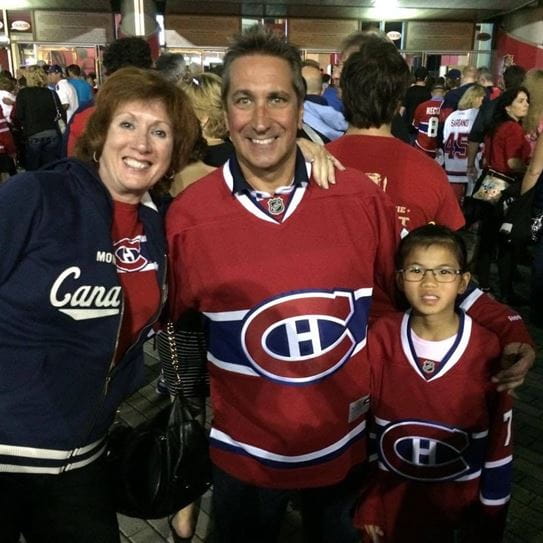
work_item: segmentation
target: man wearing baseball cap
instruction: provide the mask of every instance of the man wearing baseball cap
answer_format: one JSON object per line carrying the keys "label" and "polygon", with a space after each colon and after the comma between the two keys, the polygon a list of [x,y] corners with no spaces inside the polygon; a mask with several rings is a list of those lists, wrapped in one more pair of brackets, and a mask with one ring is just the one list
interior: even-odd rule
{"label": "man wearing baseball cap", "polygon": [[[476,67],[468,65],[463,68],[461,76],[461,84],[459,87],[451,89],[446,95],[442,106],[440,119],[443,123],[448,116],[448,115],[457,109],[458,103],[467,89],[477,82],[478,75]],[[453,69],[448,72],[446,77],[451,80],[460,78],[460,71],[456,69]]]}
{"label": "man wearing baseball cap", "polygon": [[460,86],[461,74],[460,70],[456,69],[452,69],[447,72],[445,76],[446,78],[447,87],[450,91],[451,90]]}
{"label": "man wearing baseball cap", "polygon": [[61,66],[55,64],[50,66],[47,70],[49,84],[52,86],[57,93],[60,99],[62,105],[66,111],[67,121],[69,122],[71,117],[79,106],[76,90],[63,76],[63,70]]}

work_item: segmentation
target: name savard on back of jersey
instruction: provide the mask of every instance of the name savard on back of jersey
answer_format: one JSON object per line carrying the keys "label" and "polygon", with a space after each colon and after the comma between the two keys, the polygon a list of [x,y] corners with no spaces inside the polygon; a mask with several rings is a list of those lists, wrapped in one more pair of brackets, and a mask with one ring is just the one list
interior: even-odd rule
{"label": "name savard on back of jersey", "polygon": [[378,449],[380,459],[386,468],[405,478],[421,481],[442,481],[454,479],[466,474],[470,469],[470,465],[467,459],[467,454],[470,447],[470,437],[468,433],[460,429],[433,422],[414,420],[401,420],[388,424],[383,430],[378,439]]}

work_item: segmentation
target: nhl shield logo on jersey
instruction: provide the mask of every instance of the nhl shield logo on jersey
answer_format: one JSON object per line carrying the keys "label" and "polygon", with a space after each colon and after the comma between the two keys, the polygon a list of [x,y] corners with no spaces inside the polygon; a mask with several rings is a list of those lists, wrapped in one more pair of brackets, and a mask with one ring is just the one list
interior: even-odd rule
{"label": "nhl shield logo on jersey", "polygon": [[421,481],[442,481],[456,478],[469,470],[469,465],[463,456],[469,445],[469,438],[467,433],[460,429],[446,426],[437,423],[412,420],[406,420],[390,424],[384,429],[378,441],[379,455],[386,467],[392,471],[406,478]]}
{"label": "nhl shield logo on jersey", "polygon": [[257,372],[266,377],[286,383],[299,384],[306,384],[319,380],[337,370],[349,359],[357,345],[364,340],[370,298],[355,300],[354,292],[344,291],[303,291],[279,296],[262,304],[246,315],[241,332],[242,347],[250,363]]}
{"label": "nhl shield logo on jersey", "polygon": [[428,380],[430,379],[440,370],[441,366],[440,362],[422,358],[417,358],[416,362],[423,373],[423,376]]}
{"label": "nhl shield logo on jersey", "polygon": [[118,241],[114,245],[114,252],[117,269],[122,272],[136,272],[144,269],[150,261],[142,255],[142,243],[146,238],[142,236],[138,236],[132,239],[124,238]]}
{"label": "nhl shield logo on jersey", "polygon": [[434,372],[436,367],[436,363],[434,361],[428,360],[423,360],[422,364],[422,368],[424,372],[430,374]]}
{"label": "nhl shield logo on jersey", "polygon": [[282,198],[278,196],[279,197],[270,198],[267,203],[268,203],[268,211],[273,215],[279,215],[281,214],[285,211],[285,207],[284,202]]}

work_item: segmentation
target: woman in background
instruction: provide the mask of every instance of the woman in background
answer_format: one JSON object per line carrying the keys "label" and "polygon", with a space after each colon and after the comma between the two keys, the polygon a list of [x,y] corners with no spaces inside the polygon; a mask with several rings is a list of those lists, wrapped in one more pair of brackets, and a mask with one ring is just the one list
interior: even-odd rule
{"label": "woman in background", "polygon": [[180,87],[189,97],[201,126],[203,136],[207,143],[208,149],[202,161],[209,166],[216,167],[222,166],[226,162],[233,152],[233,147],[228,138],[228,130],[225,123],[224,112],[221,96],[222,79],[214,73],[202,73],[198,75],[189,74],[180,82]]}
{"label": "woman in background", "polygon": [[17,93],[15,107],[12,118],[21,125],[25,144],[25,168],[29,171],[36,170],[60,157],[60,145],[61,139],[56,122],[59,116],[64,116],[64,109],[61,104],[57,93],[47,87],[48,82],[47,75],[41,66],[35,65],[27,68],[25,72],[26,86]]}
{"label": "woman in background", "polygon": [[[530,92],[530,106],[524,124],[530,143],[533,147],[533,155],[522,182],[521,193],[524,194],[534,187],[533,206],[533,216],[539,216],[543,221],[543,97],[543,70],[534,68],[528,72],[525,82],[525,86]],[[543,312],[540,307],[540,302],[543,297],[543,235],[535,233],[534,237],[535,245],[533,250],[530,303],[530,321],[536,326],[543,327]]]}
{"label": "woman in background", "polygon": [[528,91],[530,96],[530,102],[528,112],[522,123],[533,152],[539,136],[543,131],[543,69],[534,68],[528,71],[524,81],[524,85]]}
{"label": "woman in background", "polygon": [[[512,183],[509,190],[512,194],[520,192],[520,182],[530,155],[530,146],[526,138],[521,122],[527,116],[530,96],[526,87],[516,87],[506,90],[498,99],[489,134],[485,139],[485,146],[483,157],[485,168],[509,177]],[[518,256],[519,248],[508,242],[506,235],[499,231],[503,221],[496,207],[489,207],[487,214],[481,223],[479,253],[477,258],[476,269],[479,285],[484,289],[489,287],[490,266],[494,252],[498,248],[498,266],[501,297],[506,304],[514,306],[522,305],[525,301],[513,291],[513,274]]]}
{"label": "woman in background", "polygon": [[467,161],[468,137],[485,95],[485,90],[482,85],[474,84],[463,95],[458,104],[458,109],[449,115],[444,123],[443,134],[444,166],[450,183],[460,204],[461,204],[464,196],[471,195],[471,191],[467,190],[469,182],[467,171]]}

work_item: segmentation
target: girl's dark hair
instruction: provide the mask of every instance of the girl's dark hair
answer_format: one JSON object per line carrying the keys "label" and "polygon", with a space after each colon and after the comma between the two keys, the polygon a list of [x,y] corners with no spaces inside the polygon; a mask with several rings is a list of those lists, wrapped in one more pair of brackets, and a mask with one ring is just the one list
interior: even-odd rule
{"label": "girl's dark hair", "polygon": [[442,225],[427,224],[413,230],[405,237],[400,242],[396,255],[396,269],[401,269],[408,256],[415,248],[422,247],[426,248],[432,245],[439,245],[450,249],[454,254],[459,264],[460,271],[466,271],[467,265],[467,251],[465,243],[460,234]]}
{"label": "girl's dark hair", "polygon": [[505,90],[496,100],[496,105],[492,119],[492,120],[489,126],[489,134],[492,136],[499,126],[504,122],[512,119],[506,111],[506,107],[510,106],[521,92],[525,93],[529,101],[530,98],[530,92],[523,86],[518,86]]}

